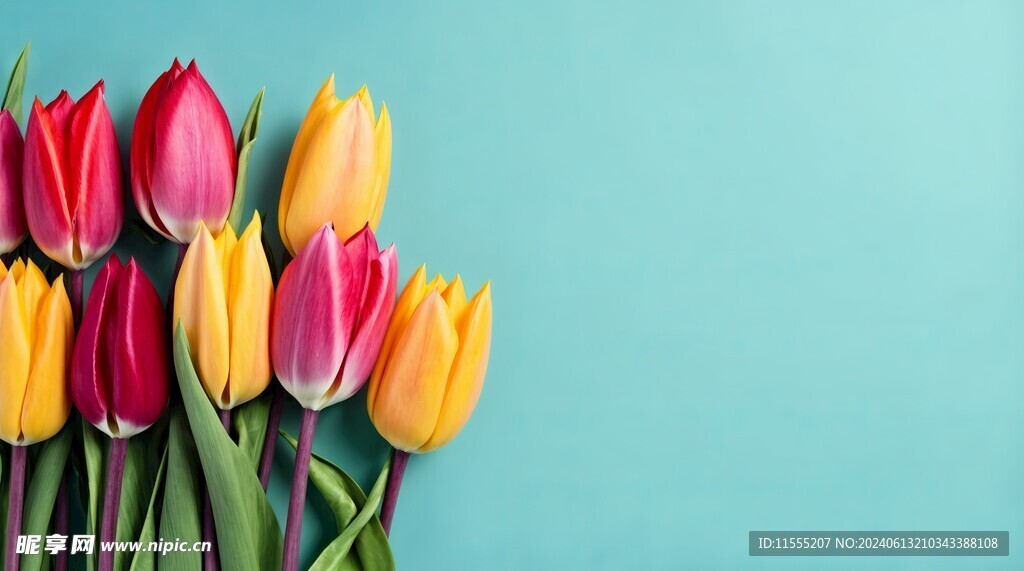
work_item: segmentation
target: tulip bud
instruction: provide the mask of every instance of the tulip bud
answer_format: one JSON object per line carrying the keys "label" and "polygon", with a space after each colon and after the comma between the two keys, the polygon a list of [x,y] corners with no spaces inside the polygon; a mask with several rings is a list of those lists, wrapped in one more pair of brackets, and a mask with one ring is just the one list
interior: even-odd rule
{"label": "tulip bud", "polygon": [[166,329],[161,301],[153,285],[132,259],[124,267],[116,255],[112,255],[97,276],[90,294],[73,354],[71,387],[74,403],[86,420],[111,437],[125,439],[140,433],[158,420],[167,404],[169,387]]}
{"label": "tulip bud", "polygon": [[24,446],[48,439],[60,431],[68,418],[71,402],[67,387],[67,378],[74,333],[70,301],[65,290],[62,275],[49,285],[41,270],[30,260],[27,265],[19,258],[8,270],[0,263],[0,438],[12,445]]}
{"label": "tulip bud", "polygon": [[0,254],[9,253],[19,246],[28,232],[24,209],[22,192],[23,140],[19,129],[10,112],[3,109],[0,113]]}
{"label": "tulip bud", "polygon": [[302,249],[325,221],[331,221],[339,238],[345,240],[368,223],[371,230],[376,231],[383,211],[390,173],[392,138],[391,123],[386,106],[382,105],[380,116],[376,117],[372,101],[365,86],[360,91],[343,101],[334,96],[335,83],[333,74],[323,86],[310,107],[295,139],[288,162],[280,200],[278,223],[283,243],[292,254]]}
{"label": "tulip bud", "polygon": [[394,245],[378,252],[376,240],[368,226],[343,244],[329,226],[325,223],[282,274],[275,299],[271,331],[271,352],[274,369],[283,386],[305,409],[318,410],[351,397],[364,385],[374,365],[393,309],[396,288],[397,260]]}
{"label": "tulip bud", "polygon": [[255,216],[241,237],[237,238],[229,224],[216,240],[202,223],[199,232],[187,250],[175,285],[174,323],[181,323],[189,340],[191,355],[199,377],[210,399],[221,409],[231,409],[256,397],[266,388],[272,375],[269,352],[270,315],[273,297],[273,282],[269,265],[262,243],[262,229],[259,217]]}
{"label": "tulip bud", "polygon": [[121,166],[118,146],[111,118],[103,97],[104,85],[101,80],[76,104],[65,90],[45,108],[37,98],[34,102],[26,133],[24,165],[24,205],[28,226],[36,243],[47,256],[70,269],[82,270],[109,251],[120,233],[123,215]]}
{"label": "tulip bud", "polygon": [[398,301],[379,356],[370,380],[367,396],[368,413],[377,430],[395,449],[422,454],[443,446],[459,432],[472,414],[482,389],[490,350],[492,307],[489,281],[468,303],[460,276],[449,285],[440,274],[428,285],[425,266],[421,266],[408,282]]}
{"label": "tulip bud", "polygon": [[218,98],[199,71],[194,59],[185,70],[176,59],[171,68],[157,79],[143,99],[135,121],[130,160],[132,194],[139,213],[152,228],[172,241],[182,244],[194,239],[202,222],[216,235],[221,231],[228,216],[234,192],[237,159],[232,132],[226,113]]}

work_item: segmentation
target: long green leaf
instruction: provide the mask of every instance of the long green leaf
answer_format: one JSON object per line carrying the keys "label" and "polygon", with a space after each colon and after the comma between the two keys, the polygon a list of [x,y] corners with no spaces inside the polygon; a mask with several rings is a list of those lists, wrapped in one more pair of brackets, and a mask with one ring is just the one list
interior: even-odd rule
{"label": "long green leaf", "polygon": [[270,407],[270,391],[268,390],[261,396],[235,409],[232,415],[232,424],[238,435],[238,447],[249,460],[251,466],[254,471],[258,470],[265,438]]}
{"label": "long green leaf", "polygon": [[228,218],[228,223],[238,232],[242,231],[241,227],[246,191],[249,158],[257,136],[261,114],[262,104],[265,88],[262,88],[255,97],[246,118],[239,136],[236,149],[238,156],[237,171],[234,196]]}
{"label": "long green leaf", "polygon": [[[340,535],[324,550],[309,570],[326,571],[353,570],[364,569],[368,571],[394,571],[395,567],[392,552],[376,511],[383,495],[392,461],[389,456],[368,497],[364,495],[358,484],[342,469],[322,456],[314,453],[311,459],[309,475],[311,481],[334,513]],[[284,431],[279,432],[294,448],[297,441]]]}
{"label": "long green leaf", "polygon": [[[168,446],[165,445],[144,520],[138,540],[141,544],[145,545],[156,540],[157,524],[156,520],[159,501],[161,497],[162,487],[166,472],[168,457]],[[151,551],[138,551],[132,560],[129,571],[154,571],[156,567],[156,553]]]}
{"label": "long green leaf", "polygon": [[[171,410],[167,454],[168,462],[159,527],[159,536],[166,541],[182,541],[190,545],[200,541],[202,537],[200,504],[199,461],[184,409],[179,406]],[[160,556],[159,565],[160,571],[193,571],[202,567],[202,554],[197,551],[180,552],[174,551]]]}
{"label": "long green leaf", "polygon": [[[72,431],[70,425],[66,425],[57,435],[38,445],[41,449],[34,465],[32,477],[26,490],[22,531],[25,535],[38,535],[44,537],[48,534],[53,509],[59,486],[65,475],[65,467],[71,447]],[[46,552],[41,550],[38,555],[22,555],[20,568],[26,571],[38,571],[43,568]]]}
{"label": "long green leaf", "polygon": [[[160,434],[149,434],[155,427],[144,433],[130,439],[125,461],[116,533],[116,541],[136,541],[141,534],[155,483],[156,474],[159,463],[154,452],[159,449],[153,440],[159,438]],[[115,569],[124,569],[129,566],[133,555],[130,551],[115,552]]]}
{"label": "long green leaf", "polygon": [[174,348],[174,361],[183,402],[187,413],[190,427],[196,444],[213,508],[221,566],[225,570],[252,571],[281,569],[282,537],[278,522],[248,457],[235,445],[221,423],[200,383],[192,364],[187,337],[183,328],[180,324],[176,330]]}
{"label": "long green leaf", "polygon": [[11,73],[3,100],[2,109],[10,111],[11,115],[17,123],[21,123],[23,104],[23,95],[28,64],[31,42],[28,42],[25,46],[19,56]]}
{"label": "long green leaf", "polygon": [[[105,460],[106,452],[104,444],[105,435],[83,419],[82,424],[82,435],[87,477],[87,484],[88,490],[86,516],[86,534],[98,536],[100,529],[100,514],[103,502],[105,471]],[[94,550],[92,554],[86,555],[87,571],[94,571],[97,566],[98,550]]]}

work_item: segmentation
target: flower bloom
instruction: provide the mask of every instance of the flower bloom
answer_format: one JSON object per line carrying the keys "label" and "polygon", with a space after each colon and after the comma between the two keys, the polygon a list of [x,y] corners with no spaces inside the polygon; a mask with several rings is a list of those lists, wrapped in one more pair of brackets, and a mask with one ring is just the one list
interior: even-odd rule
{"label": "flower bloom", "polygon": [[12,264],[9,270],[0,263],[0,438],[15,447],[29,445],[52,437],[63,427],[69,415],[71,401],[67,386],[67,378],[74,333],[70,302],[61,275],[50,285],[40,269],[31,260],[26,264],[20,259]]}
{"label": "flower bloom", "polygon": [[0,254],[11,252],[21,244],[28,231],[25,215],[22,195],[23,139],[17,124],[8,110],[0,110]]}
{"label": "flower bloom", "polygon": [[306,409],[317,410],[349,398],[365,384],[379,352],[395,302],[397,260],[394,245],[378,252],[377,241],[368,226],[344,243],[335,235],[329,224],[324,224],[286,269],[280,281],[275,299],[271,331],[271,353],[274,369],[283,386]]}
{"label": "flower bloom", "polygon": [[116,255],[112,255],[98,274],[89,297],[73,353],[71,387],[74,402],[84,418],[99,429],[114,438],[128,438],[141,432],[157,421],[167,404],[169,387],[169,365],[163,308],[155,288],[132,259],[124,267]]}
{"label": "flower bloom", "polygon": [[365,86],[342,102],[336,96],[333,74],[322,87],[311,104],[294,142],[288,162],[280,199],[278,223],[283,243],[292,254],[302,249],[325,221],[331,221],[339,238],[346,240],[368,223],[371,230],[376,231],[383,211],[390,172],[392,139],[391,123],[386,106],[382,105],[379,119],[375,114],[373,103]]}
{"label": "flower bloom", "polygon": [[104,85],[101,80],[76,104],[65,90],[53,101],[44,107],[38,99],[34,101],[25,137],[24,166],[24,205],[28,227],[36,243],[47,256],[70,269],[79,270],[86,268],[109,251],[120,233],[123,216],[123,190],[120,157],[112,120],[104,101]]}
{"label": "flower bloom", "polygon": [[255,216],[239,239],[229,224],[216,240],[204,224],[186,252],[175,287],[174,323],[182,323],[189,340],[190,352],[198,375],[210,399],[221,409],[231,409],[256,397],[266,388],[272,375],[269,352],[270,317],[273,297],[273,282],[268,260],[262,244],[262,229],[259,217]]}
{"label": "flower bloom", "polygon": [[237,158],[231,127],[223,107],[193,60],[185,70],[176,59],[171,68],[160,76],[145,95],[138,112],[133,132],[130,165],[132,194],[140,215],[155,230],[169,239],[180,244],[187,243],[195,237],[202,221],[215,235],[221,231],[229,214],[235,186]]}
{"label": "flower bloom", "polygon": [[369,416],[380,434],[395,448],[406,452],[423,453],[442,447],[459,432],[472,414],[482,389],[490,350],[492,307],[489,281],[468,303],[459,275],[449,286],[441,275],[426,284],[426,268],[422,265],[408,282],[398,301],[368,388],[367,401]]}

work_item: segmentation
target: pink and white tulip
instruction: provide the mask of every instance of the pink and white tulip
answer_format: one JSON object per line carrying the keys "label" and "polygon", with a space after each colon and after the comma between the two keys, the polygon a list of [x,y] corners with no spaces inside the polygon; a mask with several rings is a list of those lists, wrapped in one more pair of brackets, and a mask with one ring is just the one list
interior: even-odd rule
{"label": "pink and white tulip", "polygon": [[104,84],[102,79],[77,103],[63,90],[54,101],[44,107],[38,98],[34,101],[25,137],[23,198],[27,225],[36,243],[48,257],[73,270],[82,270],[107,253],[120,233],[123,216],[121,163],[113,124],[104,100]]}
{"label": "pink and white tulip", "polygon": [[316,411],[351,397],[365,384],[373,369],[394,307],[397,275],[397,259],[394,245],[380,252],[374,235],[368,225],[343,244],[329,224],[325,224],[310,240],[284,272],[275,299],[271,330],[271,356],[275,371],[284,388],[305,408]]}
{"label": "pink and white tulip", "polygon": [[196,236],[201,221],[215,235],[221,231],[228,217],[234,193],[237,165],[237,157],[231,127],[223,106],[200,72],[194,60],[184,69],[176,58],[171,68],[160,76],[145,95],[138,112],[133,133],[130,165],[132,194],[139,213],[152,228],[169,239],[180,244],[187,244]]}
{"label": "pink and white tulip", "polygon": [[27,234],[28,230],[25,217],[22,193],[23,139],[17,124],[9,111],[3,109],[0,113],[0,254],[9,253],[19,246]]}

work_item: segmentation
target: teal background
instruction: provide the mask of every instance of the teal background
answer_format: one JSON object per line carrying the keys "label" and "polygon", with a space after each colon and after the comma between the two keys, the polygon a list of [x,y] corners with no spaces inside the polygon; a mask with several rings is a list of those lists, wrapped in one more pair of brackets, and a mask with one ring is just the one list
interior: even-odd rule
{"label": "teal background", "polygon": [[[308,103],[331,71],[343,95],[365,83],[392,111],[395,144],[391,184],[380,239],[398,244],[402,280],[422,261],[433,271],[460,272],[471,288],[493,279],[495,315],[492,361],[480,406],[462,434],[443,450],[410,462],[392,538],[400,569],[1021,569],[1018,543],[1024,535],[1024,351],[1024,128],[1023,5],[1012,2],[822,1],[409,3],[149,2],[8,3],[0,20],[0,64],[8,69],[25,40],[33,40],[27,92],[49,101],[64,86],[77,98],[102,76],[126,161],[135,110],[145,90],[174,57],[196,58],[238,128],[257,89],[267,86],[261,132],[254,152],[248,204],[274,216],[288,150]],[[1011,557],[996,559],[755,559],[747,557],[747,532],[754,529],[997,529],[1011,532]],[[323,414],[314,446],[369,486],[386,455],[386,446],[368,422],[363,394]],[[117,250],[135,255],[166,288],[174,250],[126,236]],[[333,522],[312,490],[304,528],[304,564],[329,541]],[[283,523],[292,455],[281,445],[270,494]],[[297,408],[290,407],[284,426],[297,432]]]}

